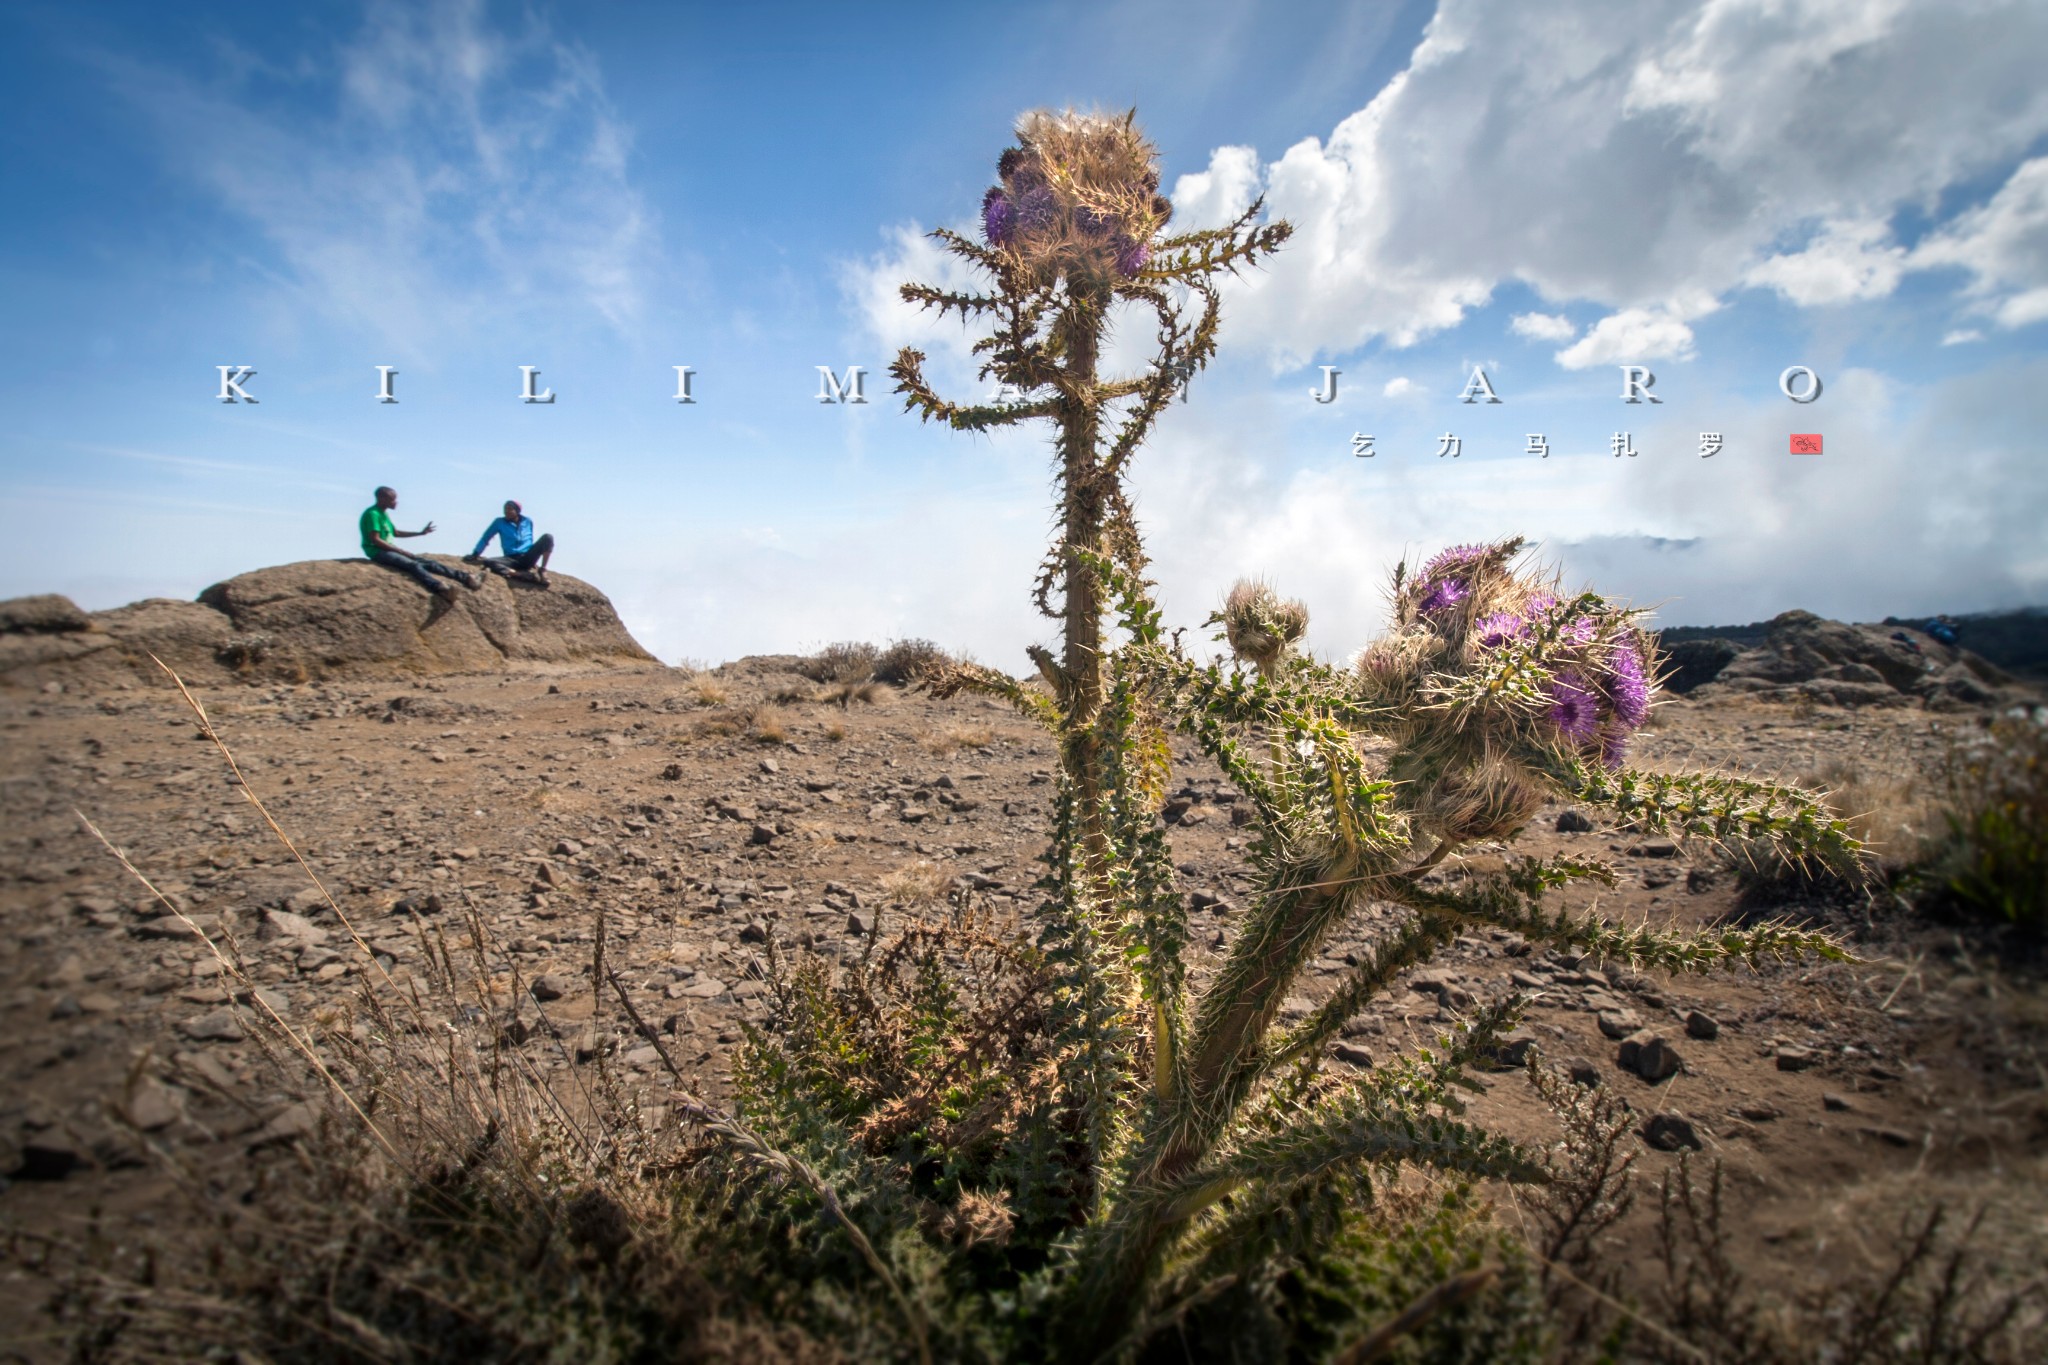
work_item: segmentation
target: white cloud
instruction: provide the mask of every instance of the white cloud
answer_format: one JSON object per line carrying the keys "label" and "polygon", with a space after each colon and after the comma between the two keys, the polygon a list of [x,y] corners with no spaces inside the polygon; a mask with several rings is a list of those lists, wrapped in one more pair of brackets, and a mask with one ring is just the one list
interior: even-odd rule
{"label": "white cloud", "polygon": [[[1707,0],[1652,0],[1620,7],[1596,0],[1517,5],[1500,0],[1443,0],[1408,68],[1324,139],[1306,138],[1258,170],[1271,212],[1294,223],[1297,235],[1266,269],[1233,283],[1233,337],[1263,342],[1279,366],[1351,350],[1376,337],[1398,347],[1457,323],[1504,281],[1522,281],[1549,301],[1586,300],[1611,309],[1608,337],[1632,331],[1678,355],[1688,343],[1683,322],[1746,281],[1765,284],[1804,304],[1873,297],[1892,289],[1906,264],[1883,227],[1900,209],[1934,207],[1945,192],[2012,163],[2048,132],[2048,85],[2038,74],[2048,43],[2048,8],[2028,0]],[[1955,261],[1999,281],[1998,318],[2010,326],[2048,310],[2048,294],[2017,283],[2006,245],[2021,235],[1988,213],[1976,237],[1953,246]],[[1248,196],[1242,147],[1218,152],[1196,197],[1206,205],[1226,182]],[[2034,211],[2012,203],[2010,227]],[[1786,240],[1809,243],[1786,256]]]}
{"label": "white cloud", "polygon": [[1891,242],[1890,230],[1883,222],[1828,221],[1801,252],[1772,256],[1758,263],[1748,272],[1747,283],[1773,288],[1795,305],[1807,307],[1886,297],[1893,292],[1905,270],[1907,252]]}
{"label": "white cloud", "polygon": [[[1140,469],[1138,502],[1169,622],[1200,619],[1239,575],[1262,574],[1312,608],[1311,644],[1329,654],[1344,654],[1384,628],[1386,578],[1394,563],[1450,544],[1516,534],[1536,538],[1574,586],[1586,584],[1660,610],[1665,623],[1746,623],[1798,606],[1840,618],[1874,620],[1887,613],[2011,606],[2048,599],[2048,557],[2032,550],[2048,494],[2048,467],[2035,457],[2036,431],[2048,421],[2048,361],[2036,360],[1914,391],[1869,370],[1831,375],[1824,419],[1828,454],[1818,460],[1789,457],[1783,400],[1733,404],[1724,396],[1679,397],[1633,421],[1638,460],[1571,452],[1555,441],[1550,459],[1432,460],[1423,448],[1284,473],[1250,459],[1262,418],[1254,415],[1174,431]],[[1698,458],[1699,429],[1723,432],[1722,454]]]}
{"label": "white cloud", "polygon": [[1555,343],[1569,341],[1576,335],[1576,326],[1566,316],[1534,312],[1514,315],[1510,321],[1511,330],[1518,335],[1532,340]]}
{"label": "white cloud", "polygon": [[1681,313],[1662,309],[1628,309],[1601,319],[1580,341],[1555,355],[1558,363],[1565,368],[1575,370],[1603,364],[1645,362],[1662,359],[1691,359],[1694,353],[1694,335]]}
{"label": "white cloud", "polygon": [[1175,206],[1172,231],[1186,232],[1223,226],[1237,218],[1259,194],[1260,174],[1256,150],[1250,147],[1226,146],[1213,151],[1208,170],[1179,176],[1170,195]]}
{"label": "white cloud", "polygon": [[1979,306],[2005,328],[2019,327],[2048,318],[2048,156],[2024,162],[1987,204],[1959,215],[1915,250],[1912,261],[1920,268],[1959,266],[1974,275],[1970,289]]}
{"label": "white cloud", "polygon": [[273,274],[290,314],[349,325],[379,338],[390,356],[419,355],[451,332],[496,323],[572,299],[594,323],[625,330],[642,316],[644,278],[658,254],[652,215],[626,169],[632,136],[608,104],[600,74],[589,55],[532,20],[517,34],[493,26],[478,2],[439,5],[373,4],[358,37],[334,55],[341,81],[330,107],[310,109],[312,90],[297,91],[287,110],[262,97],[247,68],[218,85],[124,59],[106,58],[109,77],[169,138],[168,157],[261,233],[276,260],[249,263]]}
{"label": "white cloud", "polygon": [[1941,339],[1941,345],[1946,346],[1962,345],[1982,341],[1985,335],[1977,329],[1956,329],[1945,333]]}
{"label": "white cloud", "polygon": [[1390,380],[1383,386],[1383,396],[1389,398],[1404,398],[1419,395],[1422,391],[1412,380],[1401,375]]}

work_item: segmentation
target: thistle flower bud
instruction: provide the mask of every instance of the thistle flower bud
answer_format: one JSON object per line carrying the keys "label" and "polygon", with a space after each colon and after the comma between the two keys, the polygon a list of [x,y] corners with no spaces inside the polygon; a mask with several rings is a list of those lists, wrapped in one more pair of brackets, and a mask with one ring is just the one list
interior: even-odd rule
{"label": "thistle flower bud", "polygon": [[1304,634],[1309,619],[1306,607],[1298,600],[1282,600],[1268,584],[1247,578],[1234,585],[1219,616],[1229,644],[1238,660],[1252,664],[1263,677],[1273,677],[1290,649]]}
{"label": "thistle flower bud", "polygon": [[983,233],[986,240],[992,245],[999,246],[1007,244],[1012,236],[1015,214],[1013,205],[1001,187],[993,187],[984,196],[982,212]]}

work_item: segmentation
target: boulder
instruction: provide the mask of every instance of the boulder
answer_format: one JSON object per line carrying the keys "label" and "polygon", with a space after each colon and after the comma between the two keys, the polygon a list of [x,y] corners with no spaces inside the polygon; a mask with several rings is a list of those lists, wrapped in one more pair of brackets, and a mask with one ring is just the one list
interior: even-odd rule
{"label": "boulder", "polygon": [[408,578],[363,560],[305,561],[253,571],[208,587],[196,601],[152,599],[88,615],[64,598],[48,595],[0,602],[0,681],[29,688],[52,682],[112,685],[161,682],[152,653],[190,681],[215,684],[239,677],[302,681],[323,678],[346,680],[590,664],[643,668],[657,663],[629,634],[605,594],[578,579],[554,572],[546,588],[483,574],[481,589],[443,598],[427,594]]}
{"label": "boulder", "polygon": [[1890,624],[1861,625],[1823,619],[1808,611],[1785,611],[1767,624],[1762,642],[1724,659],[1729,641],[1703,640],[1674,643],[1667,655],[1680,674],[1672,690],[1696,692],[1703,697],[1734,692],[1756,694],[1778,700],[1805,700],[1846,707],[1928,706],[1936,709],[1999,706],[2023,699],[2020,680],[1969,651],[1943,643],[1919,631]]}

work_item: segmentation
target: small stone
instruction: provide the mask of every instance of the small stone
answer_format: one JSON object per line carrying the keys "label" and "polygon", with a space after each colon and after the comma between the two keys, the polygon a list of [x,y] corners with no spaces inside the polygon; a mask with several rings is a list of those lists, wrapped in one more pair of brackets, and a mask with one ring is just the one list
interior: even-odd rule
{"label": "small stone", "polygon": [[1642,1029],[1622,1041],[1618,1053],[1617,1062],[1625,1070],[1630,1071],[1653,1083],[1659,1082],[1677,1073],[1683,1067],[1682,1058],[1662,1036],[1649,1029]]}
{"label": "small stone", "polygon": [[1739,1106],[1735,1111],[1739,1117],[1754,1122],[1771,1122],[1781,1117],[1782,1111],[1766,1103],[1754,1102]]}
{"label": "small stone", "polygon": [[232,1009],[219,1009],[193,1019],[184,1020],[179,1026],[181,1032],[187,1037],[197,1041],[237,1041],[245,1036],[245,1031]]}
{"label": "small stone", "polygon": [[557,841],[552,850],[553,855],[572,858],[580,856],[583,852],[583,845],[577,840],[567,838]]}
{"label": "small stone", "polygon": [[1676,844],[1670,841],[1647,841],[1636,846],[1633,852],[1638,856],[1649,858],[1675,858],[1679,851]]}
{"label": "small stone", "polygon": [[1867,1125],[1858,1127],[1858,1133],[1898,1148],[1910,1148],[1919,1144],[1912,1136],[1899,1130],[1876,1126]]}
{"label": "small stone", "polygon": [[1688,1037],[1699,1040],[1712,1040],[1718,1037],[1720,1026],[1717,1020],[1701,1011],[1693,1010],[1686,1015],[1685,1024]]}
{"label": "small stone", "polygon": [[850,912],[847,917],[846,930],[849,934],[864,937],[870,935],[873,931],[873,916],[857,912]]}
{"label": "small stone", "polygon": [[54,1020],[62,1020],[77,1017],[85,1011],[78,999],[68,993],[58,995],[52,1005],[49,1017]]}
{"label": "small stone", "polygon": [[327,896],[318,888],[308,887],[292,894],[284,899],[281,908],[286,911],[299,916],[311,916],[328,907]]}
{"label": "small stone", "polygon": [[1375,1064],[1371,1051],[1361,1046],[1346,1042],[1338,1042],[1331,1047],[1330,1052],[1333,1057],[1352,1066],[1369,1069]]}
{"label": "small stone", "polygon": [[1583,1086],[1596,1087],[1601,1083],[1602,1077],[1598,1066],[1590,1060],[1582,1057],[1574,1057],[1566,1060],[1565,1067],[1572,1081]]}
{"label": "small stone", "polygon": [[1830,1112],[1849,1112],[1853,1107],[1847,1097],[1835,1092],[1824,1092],[1822,1097],[1824,1109]]}
{"label": "small stone", "polygon": [[146,1132],[159,1130],[177,1121],[184,1113],[182,1093],[152,1076],[144,1076],[130,1089],[124,1108],[129,1121],[137,1128]]}
{"label": "small stone", "polygon": [[535,978],[530,985],[530,992],[535,999],[542,1002],[548,1002],[562,999],[574,989],[574,980],[565,974],[557,973],[545,973]]}
{"label": "small stone", "polygon": [[1687,890],[1694,894],[1703,894],[1714,889],[1718,882],[1718,874],[1711,868],[1696,867],[1687,872],[1686,883]]}
{"label": "small stone", "polygon": [[748,841],[750,845],[763,846],[772,844],[776,837],[776,830],[771,826],[764,823],[756,823],[751,828]]}
{"label": "small stone", "polygon": [[1526,1066],[1531,1053],[1538,1045],[1536,1036],[1528,1030],[1518,1028],[1502,1036],[1493,1048],[1493,1058],[1499,1065],[1510,1068],[1520,1068]]}
{"label": "small stone", "polygon": [[1681,1150],[1702,1151],[1701,1143],[1691,1122],[1682,1116],[1675,1114],[1655,1114],[1648,1120],[1641,1131],[1645,1141],[1658,1150],[1673,1152]]}
{"label": "small stone", "polygon": [[272,909],[264,912],[258,938],[264,940],[289,940],[309,944],[317,944],[327,941],[328,932],[300,914],[288,910]]}
{"label": "small stone", "polygon": [[452,850],[451,856],[458,861],[471,861],[481,856],[481,849],[476,846],[465,846]]}
{"label": "small stone", "polygon": [[285,1143],[313,1134],[317,1128],[320,1110],[312,1101],[304,1101],[290,1106],[273,1116],[250,1140],[250,1148],[254,1148]]}
{"label": "small stone", "polygon": [[767,942],[769,935],[766,925],[759,921],[749,921],[740,931],[739,938],[742,943],[762,944]]}
{"label": "small stone", "polygon": [[1594,826],[1590,818],[1582,812],[1574,808],[1568,808],[1559,814],[1555,821],[1556,832],[1569,834],[1588,833],[1593,832]]}
{"label": "small stone", "polygon": [[1631,1010],[1603,1011],[1597,1017],[1597,1025],[1602,1035],[1610,1039],[1619,1040],[1626,1038],[1642,1027],[1641,1018]]}
{"label": "small stone", "polygon": [[625,1064],[636,1069],[653,1070],[661,1065],[660,1052],[652,1045],[644,1045],[627,1052],[622,1059]]}
{"label": "small stone", "polygon": [[709,1000],[725,993],[727,989],[726,983],[707,975],[701,974],[684,988],[683,995],[687,998]]}
{"label": "small stone", "polygon": [[1820,1059],[1819,1054],[1811,1050],[1793,1045],[1785,1045],[1776,1049],[1775,1057],[1777,1070],[1788,1072],[1798,1072],[1806,1070],[1818,1063]]}
{"label": "small stone", "polygon": [[761,758],[758,765],[761,772],[765,774],[773,775],[780,773],[780,766],[774,758]]}

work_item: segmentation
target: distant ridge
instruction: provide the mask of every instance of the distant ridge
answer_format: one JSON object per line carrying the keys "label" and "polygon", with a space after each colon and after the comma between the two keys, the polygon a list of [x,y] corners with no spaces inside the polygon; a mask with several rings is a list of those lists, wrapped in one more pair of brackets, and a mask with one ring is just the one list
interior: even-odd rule
{"label": "distant ridge", "polygon": [[[1965,648],[2005,671],[2048,682],[2048,607],[2034,606],[2006,611],[1951,614],[1960,628],[1960,641]],[[1666,649],[1681,644],[1723,640],[1742,647],[1761,647],[1772,633],[1772,621],[1744,625],[1669,627],[1657,633]],[[1931,617],[1925,616],[1888,616],[1879,624],[1888,629],[1902,628],[1917,632]]]}

